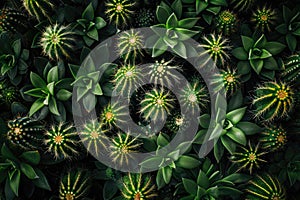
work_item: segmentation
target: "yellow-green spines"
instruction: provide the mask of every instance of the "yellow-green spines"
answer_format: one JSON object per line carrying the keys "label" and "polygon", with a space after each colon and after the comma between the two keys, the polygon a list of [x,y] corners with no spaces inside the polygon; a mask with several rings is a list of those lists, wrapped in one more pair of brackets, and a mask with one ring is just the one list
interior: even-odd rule
{"label": "yellow-green spines", "polygon": [[262,148],[266,149],[270,151],[275,151],[282,148],[286,143],[287,141],[287,132],[280,126],[274,125],[272,126],[266,127],[264,131],[261,133],[259,141],[260,141]]}
{"label": "yellow-green spines", "polygon": [[175,113],[174,113],[169,116],[168,117],[166,124],[166,127],[171,131],[175,133],[180,129],[180,130],[184,130],[188,124],[187,118],[183,115],[178,112],[177,112]]}
{"label": "yellow-green spines", "polygon": [[231,34],[231,33],[235,31],[236,27],[236,21],[237,23],[236,15],[232,12],[228,10],[227,10],[220,12],[218,16],[217,15],[216,24],[218,32],[223,34],[227,36]]}
{"label": "yellow-green spines", "polygon": [[25,8],[29,13],[30,15],[34,16],[40,21],[45,17],[49,18],[50,17],[49,15],[52,10],[54,6],[51,2],[50,0],[23,0],[23,4]]}
{"label": "yellow-green spines", "polygon": [[62,59],[63,57],[70,58],[70,53],[72,50],[75,41],[74,36],[75,36],[73,32],[71,31],[69,26],[65,26],[57,24],[52,25],[48,26],[42,34],[42,36],[40,40],[40,44],[43,49],[43,53],[49,57],[50,59],[54,59],[59,60],[57,59]]}
{"label": "yellow-green spines", "polygon": [[10,104],[18,99],[20,93],[19,92],[14,86],[10,86],[7,82],[7,81],[3,80],[5,81],[0,81],[0,105],[3,102],[9,105]]}
{"label": "yellow-green spines", "polygon": [[26,15],[23,14],[23,13],[16,10],[11,9],[7,8],[4,8],[0,10],[0,31],[9,31],[13,32],[22,31],[26,26]]}
{"label": "yellow-green spines", "polygon": [[144,8],[136,12],[135,18],[134,20],[137,27],[151,27],[149,26],[154,25],[156,19],[155,12],[154,10]]}
{"label": "yellow-green spines", "polygon": [[57,125],[53,125],[46,131],[45,135],[46,139],[45,138],[44,142],[47,147],[47,151],[54,155],[56,159],[60,158],[67,159],[72,159],[72,157],[78,155],[78,148],[79,142],[78,135],[74,126],[62,123],[61,123]]}
{"label": "yellow-green spines", "polygon": [[124,198],[128,200],[146,200],[154,198],[154,197],[158,195],[155,193],[155,188],[156,188],[155,184],[153,184],[150,177],[146,175],[142,176],[142,174],[133,174],[129,173],[128,176],[123,177],[122,180],[122,186],[121,191]]}
{"label": "yellow-green spines", "polygon": [[7,138],[9,142],[18,147],[20,147],[24,149],[37,149],[41,147],[42,143],[43,127],[40,122],[34,119],[32,119],[28,117],[17,117],[17,118],[8,122],[9,131],[7,133]]}
{"label": "yellow-green spines", "polygon": [[251,175],[253,171],[254,166],[256,169],[260,168],[260,163],[264,163],[267,162],[266,160],[262,159],[262,156],[268,152],[265,152],[261,151],[260,146],[258,143],[254,148],[250,142],[249,141],[248,148],[241,146],[239,148],[230,158],[232,162],[236,163],[240,166],[238,170],[239,171],[243,169],[248,169]]}
{"label": "yellow-green spines", "polygon": [[284,200],[286,199],[286,195],[284,187],[281,184],[276,177],[272,177],[272,176],[268,174],[265,174],[261,175],[257,175],[250,181],[249,182],[246,191],[247,194],[246,197],[247,200],[260,200],[264,199],[275,200]]}
{"label": "yellow-green spines", "polygon": [[234,9],[235,9],[241,12],[243,11],[247,11],[249,9],[255,4],[256,0],[231,0],[231,5],[233,5]]}
{"label": "yellow-green spines", "polygon": [[117,25],[115,26],[123,26],[128,25],[129,22],[134,13],[134,3],[129,0],[108,0],[105,5],[106,5],[106,7],[105,14],[109,17],[110,23],[113,23]]}
{"label": "yellow-green spines", "polygon": [[119,106],[117,102],[115,103],[109,103],[103,110],[100,117],[100,122],[103,123],[103,124],[105,128],[112,128],[112,126],[116,125],[116,122],[123,122],[124,120],[124,116],[126,119],[126,113],[125,108],[126,110],[125,106]]}
{"label": "yellow-green spines", "polygon": [[281,75],[283,80],[289,83],[299,83],[300,71],[300,55],[296,54],[297,55],[293,55],[286,59],[286,60],[284,63],[284,68],[285,68],[282,74]]}
{"label": "yellow-green spines", "polygon": [[71,200],[84,199],[84,198],[88,193],[90,186],[90,179],[89,174],[85,171],[78,169],[79,170],[74,170],[69,172],[63,176],[60,182],[59,195],[59,199],[64,200]]}
{"label": "yellow-green spines", "polygon": [[271,31],[271,30],[270,26],[275,23],[276,17],[276,13],[274,9],[268,8],[265,6],[261,8],[259,8],[253,12],[251,20],[255,25],[256,30],[257,29],[259,29],[263,32],[267,31]]}
{"label": "yellow-green spines", "polygon": [[267,121],[269,121],[286,116],[293,107],[294,103],[294,94],[290,86],[284,83],[280,82],[275,82],[269,81],[271,82],[267,82],[260,86],[255,90],[255,95],[253,99],[252,103],[255,109],[254,111],[256,119],[257,118],[262,118]]}

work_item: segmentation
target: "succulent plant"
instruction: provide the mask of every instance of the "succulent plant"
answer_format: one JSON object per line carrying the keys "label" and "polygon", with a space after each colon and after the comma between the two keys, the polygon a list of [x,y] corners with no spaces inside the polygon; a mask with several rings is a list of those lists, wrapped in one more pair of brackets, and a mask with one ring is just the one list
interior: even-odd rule
{"label": "succulent plant", "polygon": [[1,82],[0,83],[0,104],[3,103],[7,105],[9,105],[15,101],[20,97],[20,94],[18,90],[14,86],[10,86],[3,81]]}
{"label": "succulent plant", "polygon": [[121,27],[127,25],[128,25],[129,22],[134,13],[135,5],[135,3],[133,3],[129,0],[108,0],[105,5],[106,5],[106,8],[105,13],[108,17],[110,21],[110,23],[112,23],[116,24],[117,27]]}
{"label": "succulent plant", "polygon": [[140,111],[143,116],[146,120],[150,119],[154,121],[166,119],[168,114],[170,113],[170,109],[173,108],[173,104],[174,100],[170,92],[164,90],[164,89],[161,88],[157,89],[155,88],[145,94],[144,99],[140,102],[141,106],[141,110]]}
{"label": "succulent plant", "polygon": [[276,13],[274,9],[263,6],[262,8],[258,8],[253,12],[251,20],[255,25],[256,30],[257,29],[259,29],[263,32],[267,32],[266,31],[270,32],[271,30],[271,26],[274,25],[276,18]]}
{"label": "succulent plant", "polygon": [[228,36],[236,30],[237,22],[236,16],[233,12],[228,10],[223,10],[225,11],[220,12],[216,19],[216,27],[219,33],[221,33],[226,36]]}
{"label": "succulent plant", "polygon": [[79,154],[78,149],[78,135],[74,126],[72,125],[65,124],[61,122],[57,125],[53,125],[46,131],[45,136],[44,144],[46,145],[47,149],[47,151],[54,155],[55,159],[72,159],[72,157],[77,155]]}
{"label": "succulent plant", "polygon": [[249,180],[248,186],[246,190],[247,194],[246,199],[252,200],[257,199],[269,199],[284,200],[286,199],[285,190],[276,177],[272,177],[272,176],[268,174],[264,174],[262,175],[256,175],[255,178],[250,181]]}
{"label": "succulent plant", "polygon": [[271,121],[275,119],[281,118],[287,115],[294,106],[294,94],[292,88],[288,85],[284,83],[280,82],[276,82],[270,81],[271,82],[266,82],[262,85],[257,87],[255,91],[255,95],[253,99],[252,104],[254,108],[254,113],[256,118],[262,118],[266,121]]}
{"label": "succulent plant", "polygon": [[8,122],[9,131],[7,133],[7,138],[9,142],[18,147],[20,147],[24,149],[36,149],[41,148],[42,140],[42,136],[41,132],[42,132],[44,128],[39,121],[36,120],[28,117],[18,117]]}
{"label": "succulent plant", "polygon": [[239,146],[238,150],[234,153],[233,154],[230,158],[231,161],[238,164],[240,166],[238,170],[239,171],[243,169],[245,169],[249,170],[249,173],[252,174],[253,170],[253,168],[259,169],[260,167],[260,163],[266,163],[267,161],[263,159],[262,160],[262,156],[268,153],[268,152],[261,151],[261,148],[259,142],[254,148],[250,141],[249,140],[248,147],[248,148],[242,147],[244,146]]}
{"label": "succulent plant", "polygon": [[287,133],[285,129],[284,129],[280,126],[274,125],[269,126],[265,127],[265,129],[261,134],[259,138],[262,148],[266,149],[270,151],[275,151],[282,148],[286,143],[287,141]]}
{"label": "succulent plant", "polygon": [[75,33],[71,30],[69,26],[65,26],[57,24],[56,24],[46,27],[46,28],[42,34],[40,41],[40,45],[43,49],[43,53],[49,57],[50,59],[54,59],[58,60],[63,58],[64,57],[68,58],[69,60],[71,57],[70,53],[72,50],[74,45],[75,39],[74,37]]}
{"label": "succulent plant", "polygon": [[232,6],[233,4],[234,8],[235,9],[239,11],[246,11],[250,9],[256,2],[256,0],[231,0],[230,4],[231,3]]}
{"label": "succulent plant", "polygon": [[54,6],[50,1],[44,0],[23,0],[23,4],[26,10],[28,11],[30,15],[34,16],[40,21],[42,21],[44,17],[48,17],[46,18],[50,19],[50,12],[53,10]]}
{"label": "succulent plant", "polygon": [[149,27],[155,23],[156,21],[155,10],[144,8],[141,9],[136,12],[134,20],[135,22],[135,26],[138,27]]}
{"label": "succulent plant", "polygon": [[288,83],[299,83],[299,78],[298,78],[300,74],[300,56],[297,54],[289,57],[285,60],[284,67],[285,68],[281,75],[282,80]]}
{"label": "succulent plant", "polygon": [[126,111],[124,106],[117,107],[120,106],[116,103],[112,103],[114,104],[109,103],[103,110],[100,117],[100,121],[105,127],[112,128],[115,124],[116,126],[116,122],[122,123],[126,115]]}
{"label": "succulent plant", "polygon": [[131,200],[135,200],[139,199],[141,200],[154,198],[154,197],[158,195],[155,193],[155,184],[152,184],[151,179],[148,175],[141,176],[143,175],[141,174],[133,174],[129,173],[128,175],[123,177],[122,180],[122,184],[121,188],[122,196],[126,199]]}
{"label": "succulent plant", "polygon": [[59,193],[59,198],[62,200],[82,199],[83,198],[87,195],[90,187],[89,185],[89,181],[90,181],[88,172],[84,170],[80,169],[76,169],[76,170],[69,171],[68,173],[63,175],[60,182]]}
{"label": "succulent plant", "polygon": [[2,8],[0,11],[0,31],[5,31],[18,32],[24,30],[26,27],[26,14],[25,16],[22,12],[8,8]]}
{"label": "succulent plant", "polygon": [[178,112],[176,112],[172,113],[170,116],[169,115],[166,123],[166,127],[171,131],[176,134],[179,129],[184,130],[188,124],[188,120],[185,116]]}
{"label": "succulent plant", "polygon": [[[213,34],[209,34],[211,35],[201,37],[203,40],[203,44],[198,45],[206,50],[199,55],[201,56],[205,54],[209,54],[210,58],[214,61],[216,65],[220,65],[223,66],[227,58],[228,60],[229,58],[229,56],[228,52],[231,48],[232,47],[228,45],[229,40],[222,37],[222,35]],[[204,62],[203,65],[204,66],[209,60],[208,60]]]}

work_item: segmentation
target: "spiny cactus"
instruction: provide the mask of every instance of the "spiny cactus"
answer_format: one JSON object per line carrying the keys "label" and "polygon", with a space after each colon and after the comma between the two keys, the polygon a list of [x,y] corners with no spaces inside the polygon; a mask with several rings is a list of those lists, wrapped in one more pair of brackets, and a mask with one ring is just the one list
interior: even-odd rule
{"label": "spiny cactus", "polygon": [[166,127],[174,133],[178,133],[177,132],[179,129],[184,130],[184,129],[188,124],[188,120],[185,116],[178,112],[174,112],[176,113],[172,113],[170,116],[169,115],[166,123]]}
{"label": "spiny cactus", "polygon": [[256,0],[231,0],[231,5],[233,5],[234,9],[238,10],[239,11],[247,11],[249,9],[255,4]]}
{"label": "spiny cactus", "polygon": [[26,15],[23,14],[23,13],[16,10],[11,9],[7,8],[2,8],[0,11],[0,31],[7,31],[16,32],[24,30],[26,27]]}
{"label": "spiny cactus", "polygon": [[134,7],[135,3],[133,3],[129,0],[108,0],[105,5],[106,5],[106,9],[105,13],[109,18],[110,23],[112,23],[116,24],[116,26],[120,27],[128,25],[129,21],[133,15],[134,13]]}
{"label": "spiny cactus", "polygon": [[89,178],[89,174],[85,171],[81,169],[77,169],[77,170],[70,171],[62,177],[62,178],[60,182],[59,194],[59,198],[62,200],[68,200],[83,199],[88,193],[90,187]]}
{"label": "spiny cactus", "polygon": [[155,10],[148,9],[144,8],[143,8],[139,10],[138,10],[135,16],[134,20],[137,27],[151,27],[149,26],[154,25],[156,18],[155,14]]}
{"label": "spiny cactus", "polygon": [[127,61],[129,58],[136,59],[138,55],[141,55],[142,56],[143,54],[141,49],[143,48],[143,38],[142,34],[138,31],[131,29],[132,30],[121,32],[117,40],[117,46],[119,50],[120,55],[123,56],[125,61]]}
{"label": "spiny cactus", "polygon": [[300,55],[296,54],[297,55],[293,55],[288,58],[287,59],[284,64],[284,67],[285,69],[281,75],[283,80],[288,83],[299,83],[300,69]]}
{"label": "spiny cactus", "polygon": [[0,105],[3,102],[8,105],[15,101],[19,98],[20,94],[19,92],[15,87],[11,86],[4,80],[5,81],[0,81]]}
{"label": "spiny cactus", "polygon": [[101,123],[103,123],[104,127],[107,128],[112,128],[112,126],[116,125],[117,120],[120,123],[124,121],[124,117],[126,117],[125,106],[120,106],[116,103],[111,104],[110,102],[103,110],[101,114],[100,119]]}
{"label": "spiny cactus", "polygon": [[236,21],[237,23],[236,15],[232,12],[228,10],[224,10],[226,11],[222,11],[217,17],[216,22],[216,27],[219,33],[221,33],[227,36],[231,34],[231,33],[235,31],[236,27]]}
{"label": "spiny cactus", "polygon": [[8,123],[9,130],[7,133],[7,139],[14,145],[18,147],[20,147],[24,149],[37,149],[41,147],[42,141],[42,132],[44,127],[42,126],[40,122],[34,119],[27,117],[18,117],[13,120],[10,120]]}
{"label": "spiny cactus", "polygon": [[[229,57],[228,51],[232,48],[228,45],[229,41],[229,40],[222,37],[222,35],[215,34],[211,34],[207,36],[203,36],[203,44],[199,45],[199,46],[204,48],[205,50],[199,55],[201,56],[205,54],[209,54],[210,58],[217,64],[221,64],[223,66],[225,62]],[[205,61],[203,65],[208,62],[208,61],[209,60]]]}
{"label": "spiny cactus", "polygon": [[42,36],[40,40],[40,44],[43,49],[43,53],[48,56],[49,56],[50,59],[57,59],[55,60],[61,59],[65,56],[66,58],[70,58],[70,52],[72,51],[73,45],[75,41],[74,37],[74,33],[71,31],[69,26],[65,26],[57,24],[52,25],[48,26],[42,34]]}
{"label": "spiny cactus", "polygon": [[253,99],[252,103],[255,109],[254,112],[256,118],[258,118],[262,117],[264,120],[269,121],[286,116],[293,107],[294,101],[294,94],[291,88],[287,84],[280,82],[267,82],[255,89],[255,96]]}
{"label": "spiny cactus", "polygon": [[252,145],[249,141],[248,148],[241,146],[239,148],[230,158],[232,162],[236,163],[240,166],[238,170],[239,171],[243,169],[248,169],[251,175],[253,171],[253,167],[258,168],[260,168],[260,165],[258,164],[263,163],[268,161],[262,159],[262,156],[268,152],[265,152],[261,151],[260,146],[261,145],[257,144],[254,149]]}
{"label": "spiny cactus", "polygon": [[74,156],[79,154],[78,149],[78,136],[75,128],[73,125],[63,124],[65,123],[60,123],[57,125],[53,125],[47,130],[45,134],[45,138],[44,142],[47,147],[47,151],[54,155],[55,159],[63,158],[64,159],[70,159]]}
{"label": "spiny cactus", "polygon": [[158,195],[154,192],[155,190],[155,186],[156,185],[151,182],[151,178],[148,176],[142,176],[142,174],[130,174],[129,172],[128,176],[123,177],[122,180],[122,187],[121,191],[124,198],[130,200],[140,200],[151,199],[153,198]]}
{"label": "spiny cactus", "polygon": [[273,25],[276,19],[276,13],[274,9],[268,8],[265,6],[261,8],[259,8],[253,12],[251,20],[255,25],[256,30],[257,29],[259,29],[263,32],[267,31],[271,31],[271,30],[270,26]]}
{"label": "spiny cactus", "polygon": [[287,141],[286,131],[280,126],[275,125],[271,125],[271,126],[266,127],[264,131],[260,134],[260,136],[259,140],[262,145],[262,148],[266,149],[270,151],[275,151],[282,148],[286,143]]}
{"label": "spiny cactus", "polygon": [[285,200],[286,198],[285,190],[276,177],[272,177],[272,176],[268,174],[265,174],[261,175],[256,175],[256,177],[250,181],[249,182],[246,191],[247,192],[246,199],[249,200],[272,199],[270,200]]}
{"label": "spiny cactus", "polygon": [[43,18],[43,16],[50,18],[50,16],[49,15],[54,6],[51,2],[52,1],[46,0],[23,0],[23,4],[26,10],[28,11],[30,15],[35,16],[40,22]]}

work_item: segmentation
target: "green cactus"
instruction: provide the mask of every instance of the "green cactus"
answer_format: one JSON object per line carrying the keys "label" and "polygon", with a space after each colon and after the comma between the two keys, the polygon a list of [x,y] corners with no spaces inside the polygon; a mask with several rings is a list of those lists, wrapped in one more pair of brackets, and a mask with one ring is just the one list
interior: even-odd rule
{"label": "green cactus", "polygon": [[151,179],[149,176],[142,176],[142,174],[130,174],[129,172],[128,176],[123,177],[122,180],[122,185],[121,192],[124,198],[130,200],[142,200],[151,199],[153,198],[158,195],[155,192],[155,184],[152,184]]}
{"label": "green cactus", "polygon": [[44,127],[42,126],[40,122],[34,119],[32,119],[28,117],[18,117],[13,120],[10,120],[8,123],[9,130],[7,133],[7,138],[9,142],[18,147],[29,150],[30,149],[37,149],[41,147],[42,143],[42,132]]}
{"label": "green cactus", "polygon": [[26,27],[26,18],[28,17],[21,12],[8,8],[2,8],[0,11],[0,31],[5,31],[18,32],[24,30]]}
{"label": "green cactus", "polygon": [[238,170],[236,171],[239,171],[243,169],[248,169],[251,175],[253,171],[254,166],[256,169],[260,168],[260,163],[264,163],[267,162],[266,160],[262,159],[262,156],[268,153],[260,150],[260,145],[258,144],[253,148],[252,144],[249,141],[248,145],[248,148],[242,147],[244,146],[239,146],[239,148],[230,158],[231,161],[238,164],[240,166]]}
{"label": "green cactus", "polygon": [[136,28],[137,27],[151,27],[149,26],[154,25],[155,21],[156,21],[155,10],[148,9],[144,8],[143,8],[139,10],[138,10],[136,14],[134,19]]}
{"label": "green cactus", "polygon": [[65,26],[57,24],[52,25],[48,26],[42,34],[42,36],[40,40],[40,44],[43,49],[43,53],[49,57],[50,59],[54,59],[58,60],[63,58],[64,56],[69,59],[71,58],[70,52],[71,52],[74,45],[75,40],[74,37],[75,33],[71,31],[69,26]]}
{"label": "green cactus", "polygon": [[129,22],[134,13],[134,9],[135,3],[133,3],[129,0],[108,0],[105,5],[106,5],[106,9],[105,13],[109,18],[110,23],[112,23],[116,24],[117,27],[123,27],[127,25],[128,25]]}
{"label": "green cactus", "polygon": [[221,33],[225,35],[226,36],[228,36],[235,31],[237,23],[236,15],[232,12],[228,10],[227,10],[220,12],[216,19],[216,27],[219,33]]}
{"label": "green cactus", "polygon": [[255,91],[255,97],[254,97],[252,102],[254,109],[254,113],[256,118],[262,118],[266,121],[271,121],[275,119],[276,118],[281,118],[287,115],[293,107],[294,101],[294,94],[292,89],[287,84],[280,82],[265,82],[264,84],[258,87]]}
{"label": "green cactus", "polygon": [[271,31],[271,27],[269,26],[273,25],[276,19],[276,13],[274,9],[268,8],[265,6],[261,8],[256,8],[258,9],[254,11],[252,15],[251,21],[255,24],[255,28],[258,29],[259,29],[263,32],[267,31],[269,32]]}
{"label": "green cactus", "polygon": [[57,124],[59,125],[54,125],[49,128],[49,130],[47,130],[45,134],[45,138],[44,142],[47,147],[47,151],[54,155],[55,159],[72,159],[74,155],[75,156],[79,154],[78,149],[78,135],[74,126],[62,123]]}
{"label": "green cactus", "polygon": [[126,118],[125,106],[120,106],[119,108],[117,103],[112,103],[114,104],[109,103],[103,110],[101,114],[100,119],[101,123],[103,124],[105,128],[109,128],[110,129],[115,125],[116,125],[117,120],[119,122],[123,122],[124,118],[125,116]]}
{"label": "green cactus", "polygon": [[178,133],[176,132],[180,129],[183,130],[188,124],[188,119],[183,115],[178,112],[174,112],[176,113],[173,113],[169,116],[167,120],[166,125],[167,128],[174,133]]}
{"label": "green cactus", "polygon": [[234,9],[238,10],[240,12],[249,10],[254,4],[255,4],[256,0],[231,0],[231,5],[233,5]]}
{"label": "green cactus", "polygon": [[283,80],[288,83],[297,83],[298,85],[300,78],[299,80],[300,70],[300,55],[296,54],[297,55],[293,55],[286,59],[286,60],[284,63],[284,68],[285,68],[281,75],[282,80]]}
{"label": "green cactus", "polygon": [[54,6],[51,2],[52,1],[46,0],[23,0],[23,4],[26,10],[27,10],[30,15],[34,16],[40,21],[42,20],[44,16],[50,19],[50,12],[53,10]]}
{"label": "green cactus", "polygon": [[0,104],[3,103],[9,105],[13,102],[17,100],[19,100],[18,99],[20,95],[19,91],[14,87],[9,85],[6,80],[2,80],[4,81],[0,81]]}
{"label": "green cactus", "polygon": [[262,148],[266,149],[270,151],[275,151],[282,148],[286,143],[287,141],[287,132],[280,126],[274,125],[270,125],[272,126],[267,126],[263,132],[260,135],[259,141],[260,141]]}
{"label": "green cactus", "polygon": [[256,175],[256,177],[250,181],[249,182],[246,190],[247,194],[246,199],[249,200],[258,200],[265,199],[280,200],[284,200],[286,199],[285,190],[278,180],[278,179],[268,174],[265,174],[261,175]]}

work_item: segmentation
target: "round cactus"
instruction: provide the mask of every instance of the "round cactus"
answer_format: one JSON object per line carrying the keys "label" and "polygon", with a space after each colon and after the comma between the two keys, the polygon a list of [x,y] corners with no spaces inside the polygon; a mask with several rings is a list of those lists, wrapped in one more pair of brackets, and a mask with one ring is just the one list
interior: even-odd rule
{"label": "round cactus", "polygon": [[292,108],[294,103],[294,94],[291,88],[287,84],[280,82],[267,82],[255,89],[255,97],[253,98],[253,102],[252,102],[255,109],[254,111],[256,119],[257,118],[262,117],[264,120],[269,121],[274,120],[272,119],[283,117],[287,115]]}
{"label": "round cactus", "polygon": [[106,9],[105,14],[109,17],[110,23],[115,23],[118,27],[120,26],[124,26],[128,24],[130,20],[134,13],[134,4],[136,3],[133,3],[129,0],[110,0],[106,2]]}
{"label": "round cactus", "polygon": [[26,15],[25,15],[21,12],[12,9],[6,8],[4,8],[0,10],[0,31],[7,31],[16,32],[21,31],[26,28]]}
{"label": "round cactus", "polygon": [[184,130],[184,128],[188,125],[188,121],[185,116],[181,114],[178,112],[171,114],[168,118],[166,123],[166,127],[171,131],[176,134],[179,129]]}
{"label": "round cactus", "polygon": [[151,27],[149,26],[154,25],[156,19],[155,12],[154,10],[144,8],[136,12],[135,19],[134,19],[136,27]]}
{"label": "round cactus", "polygon": [[78,136],[75,127],[71,125],[60,123],[61,124],[51,126],[49,130],[47,130],[45,134],[46,140],[45,138],[44,142],[48,149],[47,151],[54,155],[55,159],[63,158],[64,159],[72,159],[72,157],[79,154],[78,149]]}
{"label": "round cactus", "polygon": [[20,93],[19,92],[15,87],[11,86],[6,82],[8,81],[2,80],[4,81],[0,81],[0,103],[3,102],[8,105],[15,101],[19,98]]}
{"label": "round cactus", "polygon": [[272,8],[268,8],[265,6],[261,8],[259,8],[255,11],[253,13],[251,21],[255,24],[255,28],[258,29],[259,29],[263,32],[267,31],[271,31],[270,25],[274,24],[276,18],[276,14],[275,10],[271,9]]}
{"label": "round cactus", "polygon": [[8,122],[9,131],[7,133],[7,139],[14,145],[21,148],[29,150],[30,149],[37,149],[41,148],[42,142],[42,132],[44,127],[42,126],[40,122],[34,119],[32,119],[28,117],[17,117],[17,118]]}
{"label": "round cactus", "polygon": [[69,26],[66,26],[55,24],[54,25],[48,26],[42,34],[41,41],[40,39],[40,44],[43,49],[43,53],[48,56],[52,59],[62,59],[64,55],[66,58],[70,58],[70,52],[72,51],[73,45],[75,41],[74,37],[74,33],[70,30]]}
{"label": "round cactus", "polygon": [[272,199],[270,200],[284,200],[286,199],[285,190],[278,180],[277,178],[273,177],[268,174],[265,174],[261,175],[256,175],[256,177],[250,181],[249,182],[246,191],[247,192],[246,199],[249,200]]}
{"label": "round cactus", "polygon": [[123,184],[121,190],[122,194],[125,199],[132,200],[141,200],[150,199],[158,195],[155,193],[154,192],[155,188],[155,184],[151,184],[151,178],[148,176],[142,176],[142,174],[130,174],[129,172],[128,176],[123,177],[122,180]]}
{"label": "round cactus", "polygon": [[111,103],[104,108],[102,113],[101,114],[100,118],[101,122],[104,126],[106,128],[111,128],[115,125],[116,125],[117,120],[119,122],[123,122],[127,117],[126,115],[125,106],[118,106],[118,104],[116,103],[111,104]]}
{"label": "round cactus", "polygon": [[43,18],[43,16],[49,18],[49,15],[54,6],[51,2],[52,1],[46,0],[23,0],[23,4],[25,8],[29,13],[30,15],[35,16],[40,22]]}
{"label": "round cactus", "polygon": [[286,131],[280,126],[274,125],[272,126],[266,127],[264,131],[261,134],[259,141],[261,142],[262,146],[262,148],[266,149],[270,151],[275,151],[282,148],[286,143],[287,141]]}
{"label": "round cactus", "polygon": [[293,55],[288,58],[287,59],[284,64],[285,69],[281,76],[284,81],[288,83],[299,83],[300,69],[300,55]]}
{"label": "round cactus", "polygon": [[232,12],[228,10],[224,10],[226,11],[221,11],[216,20],[216,26],[219,33],[222,33],[227,36],[231,34],[236,28],[236,21],[237,23],[236,15]]}

